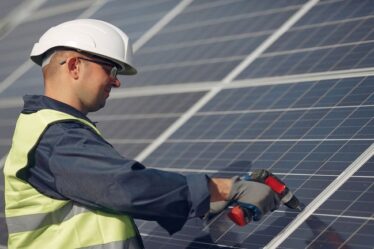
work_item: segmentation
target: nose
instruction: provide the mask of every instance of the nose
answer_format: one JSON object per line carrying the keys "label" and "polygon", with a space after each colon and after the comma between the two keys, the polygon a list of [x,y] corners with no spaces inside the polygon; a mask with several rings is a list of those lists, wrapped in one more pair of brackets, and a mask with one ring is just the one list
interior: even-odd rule
{"label": "nose", "polygon": [[116,77],[117,78],[111,78],[111,83],[113,87],[118,88],[122,85],[121,84],[120,80]]}

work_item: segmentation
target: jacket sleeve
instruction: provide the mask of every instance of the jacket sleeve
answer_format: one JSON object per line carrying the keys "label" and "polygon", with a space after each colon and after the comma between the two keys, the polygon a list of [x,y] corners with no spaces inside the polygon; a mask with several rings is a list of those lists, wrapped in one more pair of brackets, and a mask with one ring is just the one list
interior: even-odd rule
{"label": "jacket sleeve", "polygon": [[48,128],[36,148],[35,153],[35,164],[29,168],[26,180],[40,192],[53,198],[60,199],[69,199],[88,207],[105,211],[126,214],[136,218],[156,221],[170,233],[180,230],[188,218],[203,216],[209,210],[209,194],[207,184],[207,176],[198,174],[185,176],[181,174],[146,168],[138,162],[124,158],[112,146],[90,130],[89,128],[77,123],[57,123]]}

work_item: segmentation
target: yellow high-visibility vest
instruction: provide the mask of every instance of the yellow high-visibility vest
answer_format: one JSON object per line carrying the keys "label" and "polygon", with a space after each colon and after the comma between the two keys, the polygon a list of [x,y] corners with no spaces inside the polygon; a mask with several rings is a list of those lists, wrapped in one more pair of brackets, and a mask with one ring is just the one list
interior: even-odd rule
{"label": "yellow high-visibility vest", "polygon": [[9,234],[8,245],[9,249],[16,248],[56,249],[83,248],[143,248],[140,236],[132,218],[128,216],[113,214],[86,208],[71,201],[54,199],[40,193],[28,183],[17,177],[17,172],[30,166],[33,162],[34,151],[44,131],[53,123],[70,120],[84,124],[100,135],[100,131],[88,121],[52,109],[44,109],[31,114],[20,114],[16,125],[11,148],[6,160],[4,168],[5,184],[5,213]]}

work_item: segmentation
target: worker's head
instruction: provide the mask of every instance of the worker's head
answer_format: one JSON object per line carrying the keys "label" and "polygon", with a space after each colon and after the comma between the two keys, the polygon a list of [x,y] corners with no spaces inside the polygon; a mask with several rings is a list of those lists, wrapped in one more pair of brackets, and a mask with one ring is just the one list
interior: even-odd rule
{"label": "worker's head", "polygon": [[111,88],[121,86],[116,74],[131,75],[138,73],[132,65],[132,46],[128,36],[118,28],[106,22],[92,19],[79,19],[77,20],[69,21],[53,27],[43,34],[37,43],[35,43],[30,56],[31,60],[42,67],[45,84],[45,91],[46,95],[67,103],[71,105],[85,113],[98,110],[103,107],[108,96]]}

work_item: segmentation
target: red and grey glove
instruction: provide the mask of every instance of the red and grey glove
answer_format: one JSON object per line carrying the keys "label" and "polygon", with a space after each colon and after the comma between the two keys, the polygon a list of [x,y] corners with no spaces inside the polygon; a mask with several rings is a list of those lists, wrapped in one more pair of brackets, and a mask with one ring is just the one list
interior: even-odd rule
{"label": "red and grey glove", "polygon": [[270,187],[265,184],[253,181],[242,180],[237,176],[232,178],[233,182],[231,191],[229,195],[229,200],[231,200],[231,205],[239,205],[243,210],[247,214],[251,213],[253,216],[253,220],[256,221],[261,220],[262,216],[271,211],[278,209],[280,204],[280,200],[278,196]]}
{"label": "red and grey glove", "polygon": [[253,220],[257,221],[261,219],[261,217],[270,211],[273,211],[279,208],[280,202],[279,197],[265,184],[253,181],[242,180],[239,176],[232,177],[232,187],[227,201],[211,202],[210,207],[210,213],[214,214],[218,213],[222,211],[229,205],[240,205],[244,212],[249,214],[250,212],[253,216]]}

